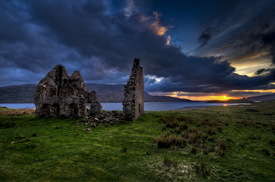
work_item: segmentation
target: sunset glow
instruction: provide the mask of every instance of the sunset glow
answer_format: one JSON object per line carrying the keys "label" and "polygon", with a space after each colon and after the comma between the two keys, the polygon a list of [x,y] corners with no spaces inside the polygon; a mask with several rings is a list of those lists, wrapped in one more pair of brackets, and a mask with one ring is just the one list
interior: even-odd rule
{"label": "sunset glow", "polygon": [[215,100],[224,101],[232,99],[242,99],[242,97],[234,97],[223,95],[212,95],[208,96],[210,95],[200,96],[185,96],[169,95],[165,95],[168,96],[177,98],[186,99],[200,101],[204,101]]}
{"label": "sunset glow", "polygon": [[275,93],[275,89],[265,89],[267,90],[261,89],[257,89],[259,90],[233,90],[230,92],[251,92],[266,93]]}

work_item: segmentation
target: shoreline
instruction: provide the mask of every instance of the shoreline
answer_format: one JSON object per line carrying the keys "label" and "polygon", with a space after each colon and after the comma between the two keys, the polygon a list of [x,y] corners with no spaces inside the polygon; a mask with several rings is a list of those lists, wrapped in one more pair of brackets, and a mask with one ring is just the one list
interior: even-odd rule
{"label": "shoreline", "polygon": [[244,103],[241,103],[237,105],[226,105],[228,104],[220,105],[216,105],[200,106],[188,106],[181,108],[169,110],[169,111],[184,110],[190,110],[203,109],[207,109],[213,107],[229,107],[236,106],[240,107],[253,105],[251,103],[247,104],[248,103],[242,104]]}
{"label": "shoreline", "polygon": [[224,106],[185,106],[187,107],[180,108],[169,110],[167,111],[171,111],[184,110],[191,110],[202,109],[206,109],[212,107],[226,107]]}

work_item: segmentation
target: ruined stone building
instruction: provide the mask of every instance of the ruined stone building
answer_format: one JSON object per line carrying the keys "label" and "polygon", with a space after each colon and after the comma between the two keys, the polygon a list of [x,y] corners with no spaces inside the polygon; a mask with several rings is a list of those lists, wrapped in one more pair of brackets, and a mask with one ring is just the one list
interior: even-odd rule
{"label": "ruined stone building", "polygon": [[140,61],[139,59],[135,59],[131,74],[129,79],[125,87],[124,91],[125,91],[124,95],[125,97],[123,103],[123,109],[125,117],[125,119],[130,120],[135,120],[144,113],[144,89],[143,70],[141,66],[140,68]]}
{"label": "ruined stone building", "polygon": [[46,76],[46,77],[41,80],[37,87],[35,95],[36,115],[38,117],[84,117],[86,113],[86,106],[88,92],[86,92],[86,87],[82,78],[79,72],[75,71],[71,76],[68,75],[66,69],[61,65],[56,65]]}
{"label": "ruined stone building", "polygon": [[[86,114],[86,104],[91,103],[90,115],[96,115],[102,112],[102,107],[98,101],[96,95],[96,91],[88,92],[86,89],[86,87],[80,73],[76,70],[70,77],[67,73],[66,69],[61,65],[56,65],[45,77],[41,80],[36,89],[35,95],[36,115],[38,117],[84,117]],[[129,79],[124,89],[125,93],[124,94],[125,97],[123,101],[123,118],[127,120],[135,120],[144,113],[144,89],[143,72],[139,59],[135,59],[131,74]]]}

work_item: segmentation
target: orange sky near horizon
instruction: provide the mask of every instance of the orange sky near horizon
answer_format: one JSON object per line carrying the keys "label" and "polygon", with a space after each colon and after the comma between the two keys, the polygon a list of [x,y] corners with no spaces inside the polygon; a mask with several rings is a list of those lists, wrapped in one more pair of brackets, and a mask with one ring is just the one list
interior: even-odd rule
{"label": "orange sky near horizon", "polygon": [[219,95],[203,96],[179,96],[171,94],[172,95],[164,95],[166,96],[178,98],[183,99],[187,99],[195,101],[204,101],[215,100],[224,101],[232,99],[241,99],[244,97],[233,97],[225,95]]}
{"label": "orange sky near horizon", "polygon": [[[169,94],[165,94],[165,96],[166,96],[183,99],[187,99],[197,101],[204,101],[215,100],[224,101],[232,99],[241,99],[244,97],[238,96],[240,97],[234,96],[230,96],[230,93],[226,94],[224,94],[216,95],[212,93],[211,95],[179,95],[177,94],[181,92],[172,92]],[[231,93],[238,92],[243,92],[243,93],[247,92],[264,93],[268,94],[273,93],[275,93],[275,89],[268,89],[266,90],[261,89],[257,90],[232,90]]]}

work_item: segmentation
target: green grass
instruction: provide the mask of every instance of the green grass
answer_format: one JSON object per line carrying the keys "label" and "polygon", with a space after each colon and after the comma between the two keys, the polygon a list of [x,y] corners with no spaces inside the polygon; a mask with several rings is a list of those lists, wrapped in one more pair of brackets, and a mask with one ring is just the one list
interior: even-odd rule
{"label": "green grass", "polygon": [[87,126],[77,122],[80,119],[73,119],[35,118],[34,115],[10,116],[4,115],[0,116],[0,181],[138,181],[275,181],[275,109],[275,100],[244,107],[237,106],[229,107],[219,107],[197,110],[157,112],[147,112],[135,122],[125,122],[111,126],[106,125],[87,131]]}

